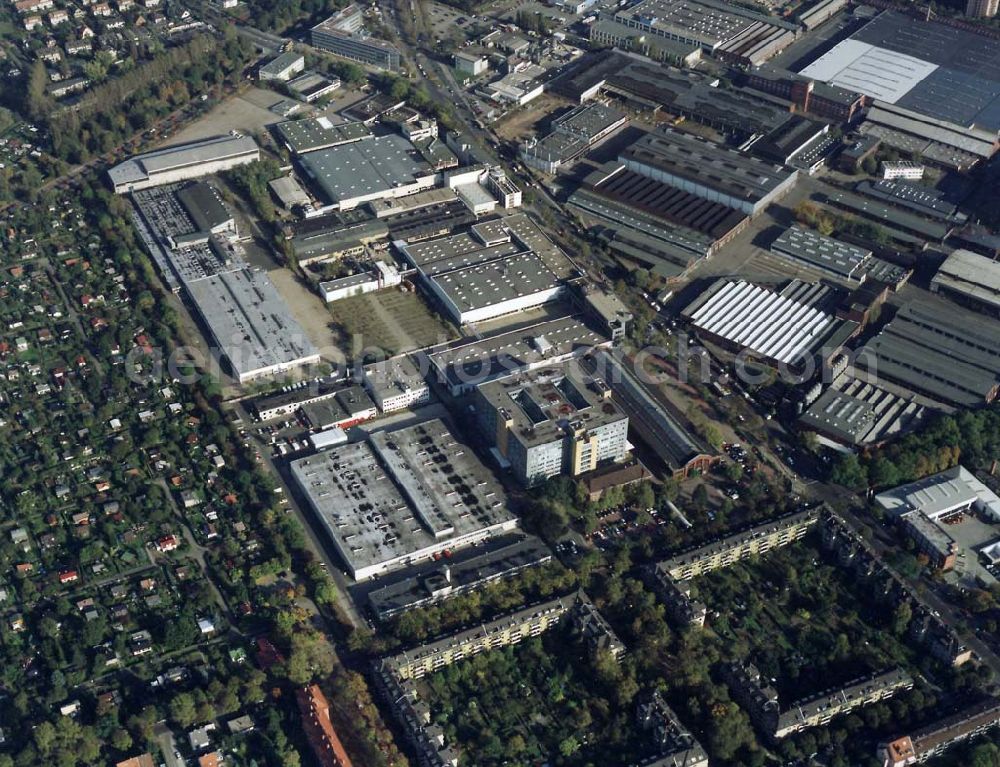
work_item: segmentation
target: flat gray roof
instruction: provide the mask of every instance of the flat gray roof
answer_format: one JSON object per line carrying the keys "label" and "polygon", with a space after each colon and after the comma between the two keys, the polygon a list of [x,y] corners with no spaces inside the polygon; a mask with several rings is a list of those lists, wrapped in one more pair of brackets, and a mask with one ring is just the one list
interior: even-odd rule
{"label": "flat gray roof", "polygon": [[335,546],[358,580],[416,559],[516,527],[516,521],[508,507],[505,492],[468,446],[461,443],[439,418],[396,430],[370,433],[368,441],[340,446],[319,454],[292,461],[291,472],[307,496]]}
{"label": "flat gray roof", "polygon": [[452,346],[429,355],[429,360],[449,386],[486,381],[499,375],[544,364],[545,360],[577,354],[609,343],[609,339],[589,326],[582,316],[569,316],[543,322],[532,326]]}
{"label": "flat gray roof", "polygon": [[600,102],[591,102],[574,108],[567,113],[553,120],[552,127],[554,132],[565,132],[584,137],[589,140],[601,133],[626,120],[626,115],[621,111]]}
{"label": "flat gray roof", "polygon": [[461,312],[469,312],[506,301],[557,289],[561,282],[536,253],[530,251],[508,255],[488,262],[460,267],[435,275],[434,281],[440,289]]}
{"label": "flat gray roof", "polygon": [[371,137],[372,133],[369,127],[363,122],[345,122],[333,115],[321,115],[317,117],[287,121],[275,125],[274,129],[285,144],[294,152],[300,154]]}
{"label": "flat gray roof", "polygon": [[410,141],[394,133],[366,140],[345,144],[307,153],[298,159],[306,174],[312,178],[327,198],[333,203],[383,192],[388,192],[396,187],[413,183],[418,179],[433,176],[435,172]]}
{"label": "flat gray roof", "polygon": [[137,155],[115,166],[108,171],[108,176],[115,186],[144,180],[156,174],[190,166],[199,165],[232,157],[249,154],[259,154],[259,148],[252,137],[239,135],[235,136],[226,135],[169,147],[151,152]]}
{"label": "flat gray roof", "polygon": [[427,276],[432,276],[459,268],[473,266],[516,254],[531,252],[538,256],[547,269],[561,278],[569,276],[573,270],[573,265],[566,256],[527,215],[522,213],[475,224],[466,232],[413,243],[396,243],[407,259]]}
{"label": "flat gray roof", "polygon": [[588,431],[627,419],[627,415],[605,393],[610,391],[608,385],[601,379],[584,372],[582,368],[568,361],[515,378],[508,377],[481,384],[477,387],[478,394],[495,410],[505,410],[512,419],[511,434],[526,446],[545,444],[564,437],[569,423],[580,422]]}
{"label": "flat gray roof", "polygon": [[300,61],[304,59],[303,55],[293,51],[289,51],[281,54],[264,65],[260,67],[259,73],[263,74],[278,74]]}
{"label": "flat gray roof", "polygon": [[692,135],[665,128],[646,135],[623,153],[620,159],[625,162],[633,162],[652,167],[720,191],[731,196],[753,202],[762,200],[795,175],[795,172]]}
{"label": "flat gray roof", "polygon": [[241,378],[310,362],[319,362],[319,353],[296,320],[265,272],[243,268],[186,283],[185,288],[209,327],[213,337],[234,370]]}
{"label": "flat gray roof", "polygon": [[180,190],[177,195],[195,225],[197,231],[209,231],[234,218],[223,202],[221,196],[216,188],[204,182],[196,182]]}
{"label": "flat gray roof", "polygon": [[858,271],[872,255],[871,251],[836,240],[800,226],[793,226],[783,232],[771,246],[771,251],[832,273],[844,279],[858,279]]}

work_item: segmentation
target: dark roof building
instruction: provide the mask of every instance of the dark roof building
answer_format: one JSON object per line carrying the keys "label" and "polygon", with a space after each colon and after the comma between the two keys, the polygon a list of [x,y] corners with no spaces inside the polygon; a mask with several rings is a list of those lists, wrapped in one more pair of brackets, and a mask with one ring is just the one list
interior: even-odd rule
{"label": "dark roof building", "polygon": [[889,380],[940,402],[959,407],[973,407],[994,401],[1000,388],[1000,322],[955,307],[943,312],[940,305],[915,301],[902,308],[888,325],[864,347],[854,363],[881,379]]}

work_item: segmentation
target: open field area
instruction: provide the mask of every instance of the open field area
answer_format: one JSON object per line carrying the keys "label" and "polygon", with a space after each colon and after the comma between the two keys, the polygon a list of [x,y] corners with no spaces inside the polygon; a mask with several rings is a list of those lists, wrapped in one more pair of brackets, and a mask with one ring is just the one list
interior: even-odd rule
{"label": "open field area", "polygon": [[429,311],[423,301],[415,294],[394,290],[359,296],[333,303],[329,308],[334,324],[339,330],[342,349],[352,357],[362,350],[380,349],[391,354],[396,354],[437,343],[453,338],[454,334],[444,322]]}
{"label": "open field area", "polygon": [[285,119],[268,109],[284,97],[274,91],[255,87],[251,87],[240,95],[227,99],[215,107],[207,114],[179,131],[163,144],[166,146],[175,145],[226,134],[233,130],[254,133],[268,126]]}

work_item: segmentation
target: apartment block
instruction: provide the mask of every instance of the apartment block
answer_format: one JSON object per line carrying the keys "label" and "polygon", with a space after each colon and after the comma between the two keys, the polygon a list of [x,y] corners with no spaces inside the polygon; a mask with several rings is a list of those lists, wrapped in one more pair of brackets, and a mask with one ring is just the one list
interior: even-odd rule
{"label": "apartment block", "polygon": [[734,534],[663,561],[658,564],[657,568],[674,580],[684,581],[714,570],[729,566],[751,556],[763,554],[773,549],[785,546],[804,537],[819,519],[818,509],[808,509],[787,516],[771,520],[742,532]]}

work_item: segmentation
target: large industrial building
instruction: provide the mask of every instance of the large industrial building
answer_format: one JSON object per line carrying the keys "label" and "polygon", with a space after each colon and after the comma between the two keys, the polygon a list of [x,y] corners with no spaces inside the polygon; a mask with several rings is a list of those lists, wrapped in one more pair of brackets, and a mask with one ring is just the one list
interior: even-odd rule
{"label": "large industrial building", "polygon": [[396,241],[394,245],[418,272],[451,319],[459,324],[479,322],[545,304],[565,295],[565,281],[574,271],[573,264],[524,213],[475,224],[468,231],[445,237],[417,242]]}
{"label": "large industrial building", "polygon": [[623,461],[628,451],[628,418],[612,400],[610,387],[601,379],[585,376],[578,366],[565,363],[515,378],[504,378],[477,386],[473,404],[479,424],[500,466],[511,469],[520,481],[530,486],[554,476],[579,476],[604,465]]}
{"label": "large industrial building", "polygon": [[719,279],[683,310],[683,314],[702,337],[732,350],[749,349],[756,358],[775,365],[797,365],[827,348],[822,354],[825,360],[848,339],[841,337],[841,323],[824,310],[823,298],[827,291],[823,286],[794,282],[779,292],[745,282]]}
{"label": "large industrial building", "polygon": [[405,196],[435,186],[437,173],[408,140],[396,133],[382,136],[338,145],[306,153],[299,158],[299,164],[306,177],[313,183],[319,192],[335,209],[347,210],[369,201]]}
{"label": "large industrial building", "polygon": [[320,355],[265,272],[247,264],[239,245],[230,240],[237,234],[233,218],[215,188],[200,182],[183,187],[170,186],[133,192],[136,228],[168,285],[176,292],[182,291],[193,305],[212,338],[214,352],[227,362],[233,376],[241,383],[320,361]]}
{"label": "large industrial building", "polygon": [[978,310],[994,315],[1000,315],[1000,263],[979,254],[959,248],[951,253],[931,280],[930,291],[939,293]]}
{"label": "large industrial building", "polygon": [[379,621],[385,621],[412,609],[434,604],[457,595],[478,589],[532,567],[540,566],[552,560],[552,553],[545,543],[533,536],[518,534],[502,541],[498,547],[469,557],[454,557],[441,567],[422,574],[405,577],[371,592],[368,597],[372,611]]}
{"label": "large industrial building", "polygon": [[859,283],[866,278],[865,266],[872,257],[872,251],[845,243],[798,226],[793,226],[781,234],[770,247],[771,252],[844,281]]}
{"label": "large industrial building", "polygon": [[551,133],[541,139],[532,140],[522,145],[521,155],[527,165],[547,173],[554,173],[619,131],[627,125],[628,117],[622,112],[599,102],[594,102],[575,107],[568,113],[552,121]]}
{"label": "large industrial building", "polygon": [[904,528],[933,566],[941,570],[949,570],[956,566],[962,547],[949,530],[950,524],[960,521],[963,515],[971,512],[977,513],[992,523],[1000,523],[1000,498],[970,472],[960,465],[945,471],[879,494],[874,501]]}
{"label": "large industrial building", "polygon": [[945,311],[940,304],[923,301],[913,301],[902,308],[883,330],[856,355],[855,364],[879,380],[883,379],[947,405],[961,407],[974,407],[994,401],[1000,388],[1000,323],[952,305]]}
{"label": "large industrial building", "polygon": [[518,374],[527,373],[540,367],[556,365],[610,345],[612,339],[598,331],[584,316],[569,316],[541,322],[531,326],[459,344],[453,344],[427,355],[430,370],[453,397],[470,393],[479,385]]}
{"label": "large industrial building", "polygon": [[389,570],[516,529],[517,521],[509,510],[504,492],[468,446],[461,443],[441,420],[435,419],[392,431],[380,431],[370,434],[367,441],[340,446],[290,463],[291,472],[354,580],[362,581]]}
{"label": "large industrial building", "polygon": [[841,376],[804,411],[798,422],[801,428],[815,433],[821,443],[838,450],[858,446],[876,445],[888,439],[915,428],[933,411],[915,394],[905,395],[890,391],[869,381],[861,380],[845,374]]}
{"label": "large industrial building", "polygon": [[656,114],[662,112],[709,126],[722,133],[744,138],[757,134],[766,134],[789,119],[791,106],[788,102],[763,98],[759,94],[739,87],[719,88],[717,79],[697,71],[676,69],[658,64],[644,57],[616,50],[605,50],[583,56],[570,70],[555,79],[547,88],[581,104],[596,98],[619,99],[631,107]]}
{"label": "large industrial building", "polygon": [[260,149],[252,137],[239,135],[217,137],[191,143],[178,145],[135,156],[115,166],[108,171],[108,176],[115,192],[119,194],[192,179],[219,172],[260,159]]}
{"label": "large industrial building", "polygon": [[400,70],[400,52],[388,42],[372,37],[365,31],[363,13],[357,5],[352,3],[311,29],[310,38],[312,45],[347,59],[393,71]]}
{"label": "large industrial building", "polygon": [[289,151],[299,155],[372,137],[372,132],[369,126],[360,121],[350,122],[341,122],[339,118],[322,115],[318,117],[281,122],[273,127],[278,137]]}
{"label": "large industrial building", "polygon": [[[877,134],[889,143],[900,145],[906,136],[948,149],[968,154],[974,159],[989,158],[997,150],[1000,127],[1000,43],[995,38],[952,25],[916,19],[900,11],[889,10],[882,13],[858,31],[816,59],[801,72],[804,76],[867,94],[875,103],[866,120],[884,130]],[[936,160],[934,153],[923,152],[926,159]]]}
{"label": "large industrial building", "polygon": [[706,52],[733,63],[748,65],[760,64],[778,53],[796,39],[796,28],[793,24],[743,8],[714,0],[645,0],[617,11],[612,18],[615,22],[648,35],[698,46]]}
{"label": "large industrial building", "polygon": [[752,217],[762,212],[768,205],[779,200],[791,190],[797,177],[797,171],[786,169],[692,135],[668,128],[664,128],[654,133],[648,134],[622,153],[618,159],[627,169],[711,201],[720,203]]}

